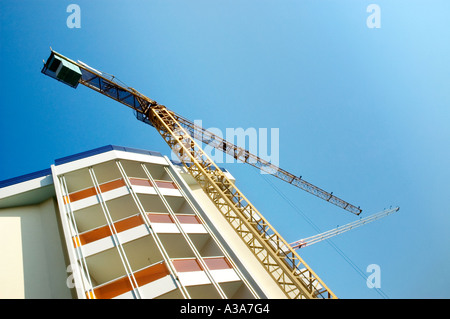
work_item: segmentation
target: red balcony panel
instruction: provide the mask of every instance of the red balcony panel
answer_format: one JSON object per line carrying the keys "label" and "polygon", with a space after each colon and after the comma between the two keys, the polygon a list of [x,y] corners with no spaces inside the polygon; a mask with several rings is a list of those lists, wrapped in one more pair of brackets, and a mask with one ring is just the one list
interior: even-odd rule
{"label": "red balcony panel", "polygon": [[202,268],[196,259],[176,259],[172,261],[175,268],[178,272],[200,271],[204,270]]}
{"label": "red balcony panel", "polygon": [[137,178],[130,178],[130,182],[132,185],[139,186],[145,186],[152,187],[150,180]]}
{"label": "red balcony panel", "polygon": [[204,258],[204,261],[210,270],[224,269],[228,269],[233,267],[231,265],[225,257],[212,257],[210,258]]}
{"label": "red balcony panel", "polygon": [[170,181],[155,181],[156,185],[161,188],[177,189],[177,188],[176,184]]}
{"label": "red balcony panel", "polygon": [[196,217],[198,216],[192,215],[176,215],[180,223],[185,224],[201,224],[201,221]]}
{"label": "red balcony panel", "polygon": [[[130,177],[130,182],[132,185],[141,186],[153,187],[153,185],[151,181],[146,179],[136,178]],[[155,183],[158,187],[162,188],[177,189],[177,188],[176,184],[170,181],[166,181],[156,180]]]}
{"label": "red balcony panel", "polygon": [[148,213],[147,215],[150,221],[154,223],[172,223],[174,222],[170,216],[169,214],[162,214]]}

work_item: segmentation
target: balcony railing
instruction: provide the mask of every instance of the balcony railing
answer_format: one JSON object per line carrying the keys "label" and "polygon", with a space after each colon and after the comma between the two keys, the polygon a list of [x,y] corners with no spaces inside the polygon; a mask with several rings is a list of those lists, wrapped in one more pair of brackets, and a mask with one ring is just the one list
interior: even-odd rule
{"label": "balcony railing", "polygon": [[[94,186],[73,192],[63,198],[65,204],[72,203],[72,210],[77,210],[94,205],[98,203],[98,198],[95,196],[99,194]],[[129,194],[128,189],[127,191],[125,181],[121,178],[98,185],[105,200],[108,200]],[[150,180],[141,178],[129,177],[130,184],[135,187],[136,193],[155,194],[154,186]],[[181,196],[178,191],[176,184],[170,181],[156,180],[155,182],[156,186],[162,190],[163,194]]]}
{"label": "balcony railing", "polygon": [[[189,285],[204,285],[210,283],[204,274],[204,270],[199,262],[196,258],[185,258],[181,259],[172,259],[172,263],[179,274],[182,278],[189,278],[189,280],[184,279],[185,283]],[[114,298],[133,290],[133,288],[129,279],[126,275],[95,287],[92,292],[86,294],[87,298],[107,299]],[[203,258],[205,263],[215,278],[220,282],[235,281],[239,280],[230,264],[225,257],[220,256],[218,257],[209,257]],[[162,261],[144,268],[133,273],[139,287],[142,287],[145,294],[145,286],[165,277],[171,275],[165,263]],[[155,285],[151,286],[151,295],[156,296],[161,295],[170,291],[177,287],[172,284],[172,280],[169,280],[163,284]],[[228,272],[217,275],[222,269]]]}

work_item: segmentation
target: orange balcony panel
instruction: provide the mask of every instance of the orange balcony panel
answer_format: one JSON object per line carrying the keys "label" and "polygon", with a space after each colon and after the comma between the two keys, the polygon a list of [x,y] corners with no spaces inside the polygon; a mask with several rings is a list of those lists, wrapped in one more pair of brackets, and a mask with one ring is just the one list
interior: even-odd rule
{"label": "orange balcony panel", "polygon": [[198,263],[196,259],[177,259],[172,261],[175,268],[178,272],[200,271],[203,270],[199,263]]}
{"label": "orange balcony panel", "polygon": [[[71,194],[69,196],[70,201],[73,202],[93,196],[97,194],[95,187],[91,187]],[[106,192],[126,185],[123,179],[119,179],[117,180],[116,180],[99,185],[101,192]]]}
{"label": "orange balcony panel", "polygon": [[80,246],[81,246],[81,244],[80,240],[78,236],[74,236],[73,238],[72,236],[74,247],[76,248]]}
{"label": "orange balcony panel", "polygon": [[95,297],[93,291],[89,291],[85,292],[87,299],[95,299]]}
{"label": "orange balcony panel", "polygon": [[83,233],[79,235],[79,242],[83,245],[90,243],[95,241],[112,235],[112,234],[108,226],[103,226],[87,232]]}
{"label": "orange balcony panel", "polygon": [[[76,247],[90,243],[95,241],[112,235],[110,228],[106,225],[86,232],[79,235],[79,240],[75,237],[73,238],[74,242],[74,246]],[[139,214],[114,223],[114,227],[118,233],[141,225],[144,223],[142,218]]]}
{"label": "orange balcony panel", "polygon": [[144,222],[141,216],[140,215],[136,215],[114,223],[115,229],[116,227],[117,232],[121,232],[132,228],[135,227],[142,225]]}
{"label": "orange balcony panel", "polygon": [[153,266],[143,269],[135,273],[134,275],[139,286],[142,286],[156,280],[164,277],[170,274],[170,273],[165,263],[163,262],[164,263],[157,264]]}
{"label": "orange balcony panel", "polygon": [[97,193],[95,188],[93,187],[92,187],[70,194],[69,197],[70,201],[73,202],[92,196],[95,196]]}
{"label": "orange balcony panel", "polygon": [[94,293],[96,298],[99,299],[110,299],[132,290],[132,286],[128,277],[126,276],[125,276],[114,281],[98,287],[94,289]]}
{"label": "orange balcony panel", "polygon": [[231,265],[225,257],[214,257],[212,258],[204,258],[204,261],[210,270],[224,269],[228,269],[233,267]]}
{"label": "orange balcony panel", "polygon": [[101,192],[105,192],[122,187],[122,186],[126,186],[126,185],[123,179],[119,179],[117,180],[116,180],[99,185],[100,187]]}
{"label": "orange balcony panel", "polygon": [[[97,299],[110,299],[125,293],[132,290],[132,286],[127,275],[123,277],[98,287],[94,288],[94,294]],[[164,277],[170,274],[169,270],[164,262],[151,266],[136,272],[133,274],[139,287],[149,283]]]}

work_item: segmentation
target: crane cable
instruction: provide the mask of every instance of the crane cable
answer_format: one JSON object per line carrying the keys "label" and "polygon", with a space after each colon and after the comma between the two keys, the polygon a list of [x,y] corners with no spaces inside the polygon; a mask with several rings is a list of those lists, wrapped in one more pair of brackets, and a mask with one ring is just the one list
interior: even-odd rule
{"label": "crane cable", "polygon": [[[308,222],[318,233],[322,232],[318,226],[314,224],[314,222],[299,208],[284,194],[268,179],[263,174],[259,174],[288,204]],[[324,240],[349,264],[367,283],[367,277],[365,273],[333,242],[329,239]],[[374,289],[379,295],[385,299],[389,299],[388,295],[379,288]]]}

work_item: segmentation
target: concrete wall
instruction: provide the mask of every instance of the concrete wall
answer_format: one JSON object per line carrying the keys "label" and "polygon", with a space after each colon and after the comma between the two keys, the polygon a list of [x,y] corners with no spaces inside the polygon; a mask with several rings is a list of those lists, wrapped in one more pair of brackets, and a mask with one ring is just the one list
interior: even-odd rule
{"label": "concrete wall", "polygon": [[67,277],[65,261],[57,218],[57,208],[55,199],[51,198],[39,204],[19,207],[0,209],[0,298],[72,298],[71,293],[66,284]]}

